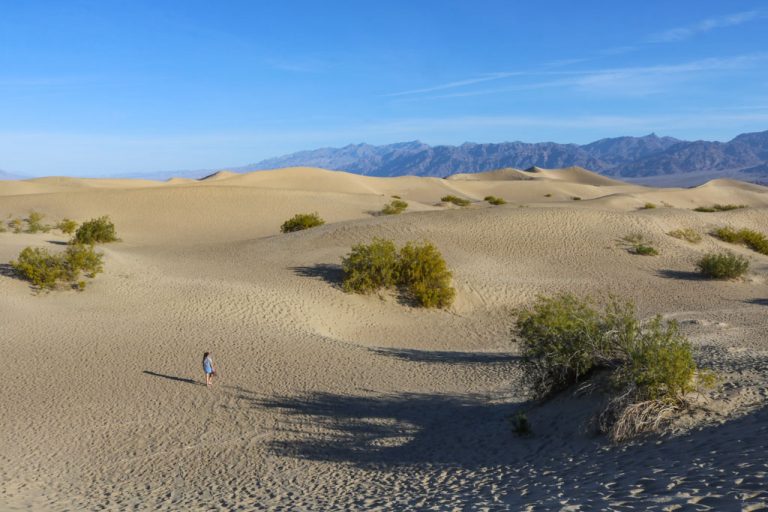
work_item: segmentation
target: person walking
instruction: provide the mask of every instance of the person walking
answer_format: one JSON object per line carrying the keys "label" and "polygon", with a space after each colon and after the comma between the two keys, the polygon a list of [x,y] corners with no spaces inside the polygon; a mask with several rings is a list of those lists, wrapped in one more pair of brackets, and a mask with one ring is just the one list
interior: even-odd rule
{"label": "person walking", "polygon": [[210,387],[212,386],[213,378],[216,374],[212,359],[211,360],[210,352],[205,352],[203,358],[203,368],[205,375],[206,382],[206,386]]}

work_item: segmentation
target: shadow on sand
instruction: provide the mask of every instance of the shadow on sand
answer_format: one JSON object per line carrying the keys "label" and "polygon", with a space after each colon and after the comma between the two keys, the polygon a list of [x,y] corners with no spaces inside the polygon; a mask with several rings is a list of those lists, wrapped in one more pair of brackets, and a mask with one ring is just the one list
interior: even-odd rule
{"label": "shadow on sand", "polygon": [[199,382],[192,379],[181,377],[163,374],[147,370],[145,370],[141,373],[143,373],[150,376],[157,377],[174,381],[186,383],[196,385],[204,385]]}
{"label": "shadow on sand", "polygon": [[764,306],[768,306],[768,298],[754,298],[756,299],[751,299],[744,302],[746,302],[750,304],[760,305]]}
{"label": "shadow on sand", "polygon": [[686,271],[670,270],[661,270],[657,272],[657,275],[664,278],[673,279],[693,281],[699,281],[708,280],[698,272]]}
{"label": "shadow on sand", "polygon": [[0,263],[0,275],[7,277],[18,279],[22,279],[21,278],[14,268],[10,264],[4,263]]}
{"label": "shadow on sand", "polygon": [[291,267],[290,269],[298,276],[314,278],[322,280],[336,287],[340,288],[344,277],[344,273],[341,266],[337,264],[329,264],[325,263],[308,266]]}
{"label": "shadow on sand", "polygon": [[485,352],[430,351],[407,349],[383,348],[373,348],[372,351],[380,355],[399,359],[412,362],[453,364],[487,364],[517,362],[521,361],[523,357],[507,353]]}

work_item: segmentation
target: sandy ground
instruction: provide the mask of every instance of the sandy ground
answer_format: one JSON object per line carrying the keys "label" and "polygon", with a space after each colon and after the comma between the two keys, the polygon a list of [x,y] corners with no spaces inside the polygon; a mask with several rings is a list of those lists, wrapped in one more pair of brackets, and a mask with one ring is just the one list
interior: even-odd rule
{"label": "sandy ground", "polygon": [[[703,232],[725,224],[767,231],[768,189],[722,179],[693,189],[653,189],[607,180],[580,169],[499,172],[448,179],[364,177],[303,168],[239,175],[223,173],[204,181],[174,180],[167,182],[50,178],[0,184],[0,216],[23,216],[33,209],[45,213],[48,221],[110,214],[123,241],[104,246],[106,269],[84,292],[66,291],[38,294],[0,265],[0,348],[4,365],[0,412],[0,510],[708,510],[755,510],[768,507],[768,270],[768,257],[709,238],[695,245],[665,235],[670,230],[689,226]],[[517,344],[511,339],[512,309],[559,290],[591,295],[610,292],[635,300],[642,317],[661,314],[679,321],[696,347],[699,363],[720,373],[719,412],[697,413],[705,423],[682,419],[675,435],[614,447],[587,429],[590,406],[583,398],[563,396],[530,412],[535,436],[523,439],[510,433],[509,416],[530,403],[522,383]],[[352,245],[376,236],[405,241],[429,239],[439,247],[454,272],[457,302],[449,311],[426,311],[399,304],[394,296],[352,296],[340,290],[340,259]],[[704,281],[694,273],[694,260],[707,251],[728,248],[751,259],[748,277],[732,282]],[[0,233],[0,263],[8,262],[29,244],[60,251],[67,238],[55,231],[40,235]],[[328,224],[305,232],[281,235],[278,226],[296,212],[318,211]],[[645,234],[661,252],[656,258],[631,255],[617,240],[635,231]],[[209,349],[221,374],[211,390],[202,385],[201,357]],[[407,213],[397,216],[374,216],[395,194],[411,203]],[[720,213],[695,213],[691,208],[715,203],[746,204],[748,208]],[[476,200],[468,209],[438,204],[446,193]],[[481,201],[487,194],[504,197],[508,205],[492,207]],[[659,207],[640,211],[647,201]]]}

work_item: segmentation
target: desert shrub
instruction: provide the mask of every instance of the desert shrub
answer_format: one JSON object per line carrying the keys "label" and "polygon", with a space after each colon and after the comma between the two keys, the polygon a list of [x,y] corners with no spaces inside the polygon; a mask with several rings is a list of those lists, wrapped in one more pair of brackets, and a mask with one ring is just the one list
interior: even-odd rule
{"label": "desert shrub", "polygon": [[14,233],[18,234],[23,232],[23,223],[22,219],[18,218],[14,218],[9,221],[8,222],[8,226],[13,232]]}
{"label": "desert shrub", "polygon": [[452,195],[446,195],[441,198],[441,201],[451,203],[461,207],[465,207],[470,204],[470,200]]}
{"label": "desert shrub", "polygon": [[35,286],[40,289],[55,289],[58,280],[63,280],[66,276],[66,272],[61,257],[50,253],[45,249],[27,247],[21,251],[17,260],[10,262],[11,267],[20,275],[31,282]]}
{"label": "desert shrub", "polygon": [[514,433],[520,436],[527,436],[532,435],[532,428],[529,420],[525,412],[521,411],[517,411],[510,419],[511,427]]}
{"label": "desert shrub", "polygon": [[402,199],[401,196],[397,195],[392,195],[391,197],[394,199]]}
{"label": "desert shrub", "polygon": [[51,290],[56,288],[58,282],[69,282],[81,290],[85,287],[85,281],[77,282],[82,273],[91,278],[103,271],[103,254],[95,252],[92,246],[76,245],[70,245],[64,253],[52,254],[45,249],[26,247],[19,255],[18,259],[11,262],[12,268],[20,275],[41,290]]}
{"label": "desert shrub", "polygon": [[655,256],[659,254],[658,250],[653,247],[649,245],[643,244],[639,244],[635,246],[634,245],[633,250],[634,254],[640,255],[651,256]]}
{"label": "desert shrub", "polygon": [[545,197],[552,197],[552,194],[550,193],[548,193],[543,196]]}
{"label": "desert shrub", "polygon": [[497,197],[493,196],[487,196],[483,199],[486,201],[490,204],[493,205],[501,205],[506,204],[506,201],[502,198]]}
{"label": "desert shrub", "polygon": [[283,223],[280,229],[282,233],[287,233],[299,231],[323,225],[325,222],[316,211],[312,213],[303,213],[297,214]]}
{"label": "desert shrub", "polygon": [[582,199],[582,198],[578,196],[574,196],[573,195],[572,200],[577,201],[583,200]]}
{"label": "desert shrub", "polygon": [[50,230],[50,227],[42,224],[42,222],[44,215],[36,211],[31,211],[26,219],[27,225],[26,233],[31,233],[46,232]]}
{"label": "desert shrub", "polygon": [[722,253],[708,253],[699,260],[696,265],[700,273],[707,277],[717,279],[731,279],[739,277],[746,273],[749,267],[749,261],[741,255],[736,255],[730,252]]}
{"label": "desert shrub", "polygon": [[55,228],[60,230],[62,233],[70,235],[74,234],[77,229],[78,225],[76,221],[70,219],[64,218],[60,222],[56,224]]}
{"label": "desert shrub", "polygon": [[399,199],[394,199],[381,210],[381,214],[389,215],[400,214],[408,208],[408,203]]}
{"label": "desert shrub", "polygon": [[707,213],[716,212],[728,211],[732,210],[746,208],[746,205],[742,205],[728,204],[724,205],[716,204],[710,207],[700,207],[694,208],[694,211],[699,212],[709,212]]}
{"label": "desert shrub", "polygon": [[702,240],[702,236],[695,230],[691,228],[682,228],[680,229],[674,230],[667,233],[671,237],[688,241],[690,243],[698,243]]}
{"label": "desert shrub", "polygon": [[73,239],[71,243],[77,245],[82,245],[86,244],[91,245],[98,243],[106,243],[118,241],[114,225],[108,216],[103,216],[98,218],[89,220],[83,223],[76,231]]}
{"label": "desert shrub", "polygon": [[522,344],[525,374],[537,396],[544,397],[586,378],[596,369],[611,369],[608,404],[599,414],[599,426],[615,440],[621,440],[659,427],[670,411],[675,411],[682,405],[685,395],[696,388],[697,382],[694,377],[697,371],[691,347],[674,322],[663,322],[659,316],[644,325],[637,319],[634,304],[618,302],[614,297],[605,307],[598,310],[591,301],[564,294],[553,297],[541,297],[530,307],[519,311],[516,323],[516,332]]}
{"label": "desert shrub", "polygon": [[627,249],[631,253],[639,255],[649,255],[654,256],[659,254],[657,249],[655,249],[642,233],[632,233],[622,238],[622,241],[628,246]]}
{"label": "desert shrub", "polygon": [[656,204],[650,202],[646,202],[640,209],[654,209],[657,207]]}
{"label": "desert shrub", "polygon": [[447,269],[447,264],[438,250],[433,244],[426,242],[420,245],[410,242],[401,249],[399,256],[398,282],[405,287],[408,293],[419,305],[429,308],[433,307],[446,308],[451,305],[455,296],[455,291],[451,284],[452,273]]}
{"label": "desert shrub", "polygon": [[343,289],[348,292],[362,293],[364,294],[371,293],[381,288],[393,287],[398,282],[398,260],[397,249],[392,241],[376,238],[369,244],[360,244],[353,246],[351,251],[342,261],[342,267],[344,272]]}
{"label": "desert shrub", "polygon": [[711,232],[712,236],[729,243],[745,245],[751,249],[761,254],[768,255],[768,238],[762,233],[752,230],[744,228],[745,229],[736,230],[730,227],[722,227],[716,229]]}

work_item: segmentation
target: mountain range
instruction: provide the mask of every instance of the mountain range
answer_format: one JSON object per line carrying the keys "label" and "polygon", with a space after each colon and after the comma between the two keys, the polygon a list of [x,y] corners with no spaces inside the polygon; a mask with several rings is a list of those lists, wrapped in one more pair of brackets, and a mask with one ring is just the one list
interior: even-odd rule
{"label": "mountain range", "polygon": [[366,144],[349,145],[341,148],[325,148],[299,152],[266,160],[235,169],[239,172],[295,166],[313,166],[375,176],[415,175],[441,177],[458,173],[473,173],[508,167],[524,169],[535,166],[549,168],[580,166],[602,174],[635,181],[662,182],[681,184],[719,177],[728,177],[752,181],[768,180],[768,131],[740,135],[727,142],[688,141],[651,134],[640,137],[620,137],[603,139],[584,145],[547,142],[539,143],[510,142],[500,143],[467,143],[457,146],[444,145],[432,146],[416,141],[377,146]]}

